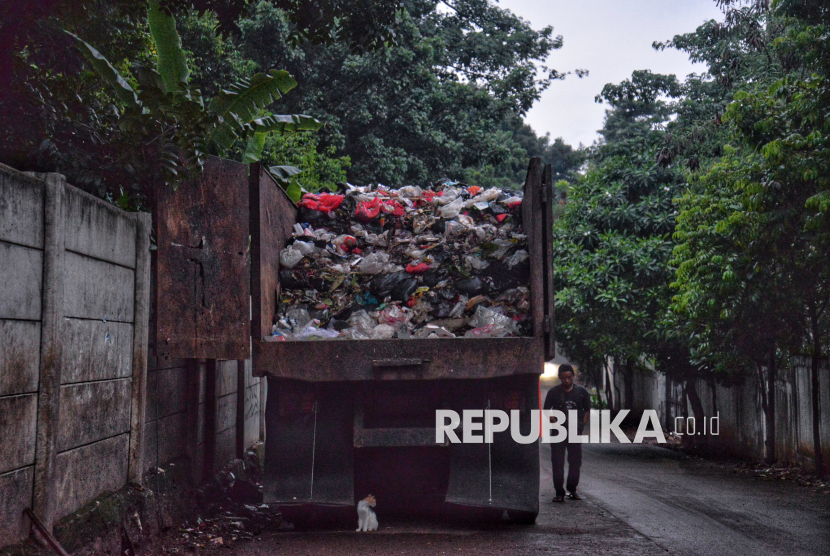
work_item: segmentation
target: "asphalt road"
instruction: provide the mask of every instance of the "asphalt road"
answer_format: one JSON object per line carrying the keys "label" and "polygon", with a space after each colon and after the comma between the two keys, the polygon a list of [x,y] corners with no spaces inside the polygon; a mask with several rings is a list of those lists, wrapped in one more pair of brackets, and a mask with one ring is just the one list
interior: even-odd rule
{"label": "asphalt road", "polygon": [[668,555],[830,555],[830,496],[789,482],[769,483],[731,473],[726,468],[655,446],[614,444],[585,446],[582,482],[580,488],[585,500],[551,504],[549,447],[541,446],[542,475],[541,510],[535,526],[522,526],[499,522],[477,523],[384,516],[381,500],[377,508],[380,525],[378,533],[357,534],[346,524],[317,527],[303,531],[265,533],[259,541],[237,545],[232,554],[265,556],[275,554],[309,555],[380,554],[467,554]]}
{"label": "asphalt road", "polygon": [[679,453],[655,446],[610,444],[585,446],[581,488],[589,499],[671,554],[703,556],[829,555],[830,551],[830,496],[788,481],[767,482],[731,473],[722,466],[687,457]]}

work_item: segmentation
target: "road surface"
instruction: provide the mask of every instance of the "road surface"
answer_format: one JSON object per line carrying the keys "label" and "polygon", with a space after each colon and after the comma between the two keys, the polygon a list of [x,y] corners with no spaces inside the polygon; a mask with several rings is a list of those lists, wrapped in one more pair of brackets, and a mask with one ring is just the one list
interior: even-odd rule
{"label": "road surface", "polygon": [[609,444],[585,446],[582,487],[588,498],[672,554],[707,556],[830,555],[830,495],[818,493],[789,481],[767,482],[730,473],[722,466],[688,458],[679,453],[654,446]]}
{"label": "road surface", "polygon": [[611,444],[585,446],[581,491],[586,498],[579,502],[551,503],[549,447],[541,446],[542,487],[539,518],[533,527],[496,522],[476,524],[384,516],[382,501],[376,507],[381,527],[377,533],[356,534],[351,526],[324,526],[304,531],[264,533],[259,541],[236,545],[233,554],[262,556],[276,554],[308,555],[385,554],[430,555],[434,554],[575,555],[719,555],[830,555],[830,496],[789,482],[769,483],[729,473],[727,469],[656,446]]}

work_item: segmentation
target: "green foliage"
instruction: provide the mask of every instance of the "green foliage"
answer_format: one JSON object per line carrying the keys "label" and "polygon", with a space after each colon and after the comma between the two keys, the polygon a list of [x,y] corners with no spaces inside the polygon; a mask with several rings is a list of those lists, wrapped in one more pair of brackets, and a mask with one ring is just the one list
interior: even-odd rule
{"label": "green foliage", "polygon": [[313,118],[302,115],[272,115],[264,109],[296,86],[296,81],[285,71],[273,70],[242,79],[224,89],[205,106],[200,91],[188,83],[190,74],[173,17],[160,11],[157,3],[148,4],[148,21],[157,56],[156,69],[145,67],[136,68],[136,78],[141,89],[136,99],[125,79],[90,45],[71,33],[81,51],[126,102],[119,124],[122,129],[143,138],[160,131],[152,141],[160,140],[159,157],[169,183],[176,184],[183,174],[183,165],[191,175],[200,172],[212,146],[222,154],[239,141],[245,143],[244,160],[251,162],[259,160],[267,132],[315,131],[323,125]]}
{"label": "green foliage", "polygon": [[60,2],[55,4],[7,2],[0,4],[0,113],[0,126],[5,130],[0,136],[0,160],[21,170],[64,173],[71,183],[101,197],[119,195],[118,187],[122,186],[133,192],[154,179],[153,171],[146,166],[144,152],[118,125],[120,114],[114,107],[123,102],[73,46],[74,40],[61,29],[96,38],[96,46],[108,54],[114,69],[128,77],[132,64],[148,63],[152,59],[151,42],[146,26],[146,8],[140,3],[121,1],[84,0],[76,2]]}
{"label": "green foliage", "polygon": [[690,376],[688,340],[679,331],[669,307],[674,269],[670,261],[674,244],[672,240],[676,214],[673,199],[686,190],[684,175],[665,151],[667,127],[675,109],[672,99],[682,96],[682,87],[674,77],[639,70],[623,83],[606,85],[597,99],[610,105],[601,134],[604,140],[588,152],[588,173],[575,183],[559,182],[567,201],[554,227],[556,271],[557,337],[568,356],[590,371],[595,372],[609,355],[630,371],[648,360],[679,381]]}
{"label": "green foliage", "polygon": [[827,203],[828,185],[827,125],[825,115],[830,107],[830,90],[826,80],[830,48],[825,26],[809,26],[791,20],[784,23],[790,28],[771,47],[778,58],[799,52],[806,67],[816,71],[805,80],[803,71],[791,72],[768,86],[755,85],[737,93],[724,118],[735,137],[735,143],[680,203],[681,212],[677,235],[679,243],[675,256],[678,266],[676,310],[687,318],[697,333],[697,356],[717,361],[722,366],[735,365],[735,359],[758,365],[771,345],[801,353],[821,352],[827,333],[826,307],[830,293],[830,269],[825,261],[830,244],[830,216]]}
{"label": "green foliage", "polygon": [[425,183],[444,176],[464,180],[467,167],[490,183],[519,185],[524,178],[528,156],[540,156],[546,147],[537,145],[535,134],[522,127],[521,115],[559,73],[542,68],[542,61],[562,43],[549,28],[536,32],[527,22],[484,0],[465,0],[451,3],[455,11],[438,10],[438,1],[408,2],[397,27],[395,44],[381,50],[358,54],[339,42],[321,46],[287,44],[285,38],[292,35],[291,19],[271,3],[261,2],[252,8],[250,16],[240,22],[240,50],[260,68],[284,67],[297,77],[300,92],[285,100],[290,110],[313,115],[327,124],[320,134],[322,147],[336,147],[338,155],[348,156],[353,164],[348,175],[354,183],[379,182],[388,184]]}
{"label": "green foliage", "polygon": [[335,149],[331,147],[318,149],[318,139],[316,135],[293,133],[282,134],[269,136],[262,154],[262,162],[267,165],[285,165],[301,169],[301,173],[294,175],[280,175],[276,176],[296,185],[306,191],[313,192],[324,190],[335,191],[338,183],[347,181],[346,172],[350,165],[348,157],[335,157]]}
{"label": "green foliage", "polygon": [[682,183],[675,171],[658,166],[650,157],[609,157],[571,187],[564,213],[554,225],[557,337],[568,356],[587,368],[596,368],[609,354],[622,361],[639,359],[643,354],[653,354],[661,340],[656,334],[665,315],[673,269],[668,263],[673,246],[671,239],[675,213],[672,201]]}
{"label": "green foliage", "polygon": [[157,69],[164,83],[164,93],[176,92],[182,85],[186,85],[189,81],[190,72],[184,52],[181,46],[181,40],[176,29],[176,20],[172,15],[162,12],[157,1],[149,0],[147,11],[147,22],[156,49],[157,59]]}
{"label": "green foliage", "polygon": [[[0,160],[22,170],[64,173],[70,182],[104,198],[118,199],[123,186],[136,206],[147,208],[151,188],[170,178],[178,153],[174,135],[194,137],[212,128],[189,119],[201,113],[184,101],[165,99],[163,74],[168,77],[174,75],[164,68],[157,78],[143,68],[157,68],[157,50],[148,26],[147,3],[124,0],[62,0],[46,2],[0,2],[0,124],[6,132],[0,136]],[[243,77],[251,78],[257,71],[254,62],[240,55],[238,19],[247,13],[248,0],[159,0],[159,17],[170,23],[170,14],[177,19],[177,29],[188,45],[184,52],[191,74],[187,89],[209,99]],[[326,27],[316,20],[305,26],[307,37],[323,40],[327,38],[357,48],[373,48],[394,35],[400,2],[363,1],[360,13],[352,13],[354,2],[327,1],[296,3],[297,10],[314,5],[323,8],[338,24]],[[164,108],[152,118],[125,114],[128,100],[116,90],[72,47],[78,43],[60,30],[65,29],[87,40],[109,59],[112,66],[142,98],[143,108]],[[248,141],[240,141],[225,154],[242,159]],[[294,25],[308,13],[282,12],[288,25]],[[181,71],[181,55],[161,67]],[[290,32],[269,39],[286,46]],[[258,70],[266,74],[275,66],[267,65]],[[253,138],[257,132],[246,129],[246,137]],[[161,159],[169,160],[164,171]]]}

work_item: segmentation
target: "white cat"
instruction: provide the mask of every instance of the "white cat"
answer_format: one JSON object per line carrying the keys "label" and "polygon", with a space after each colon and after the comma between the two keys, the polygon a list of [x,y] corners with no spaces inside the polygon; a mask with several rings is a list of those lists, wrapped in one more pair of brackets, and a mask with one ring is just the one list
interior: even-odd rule
{"label": "white cat", "polygon": [[360,501],[357,506],[357,511],[359,519],[357,532],[376,531],[378,527],[378,523],[376,513],[370,508],[376,506],[376,499],[370,493],[366,498]]}

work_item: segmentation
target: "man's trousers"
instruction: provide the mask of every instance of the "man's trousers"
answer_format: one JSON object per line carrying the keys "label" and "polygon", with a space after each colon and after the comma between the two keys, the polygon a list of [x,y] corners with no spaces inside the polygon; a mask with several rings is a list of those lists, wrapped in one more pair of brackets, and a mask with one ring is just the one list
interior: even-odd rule
{"label": "man's trousers", "polygon": [[551,453],[553,484],[556,492],[556,496],[565,496],[565,489],[563,488],[564,478],[564,470],[565,454],[567,450],[568,467],[567,491],[576,494],[580,476],[580,470],[582,459],[582,443],[559,442],[561,443],[550,443]]}

